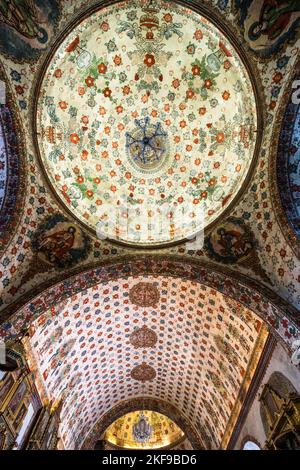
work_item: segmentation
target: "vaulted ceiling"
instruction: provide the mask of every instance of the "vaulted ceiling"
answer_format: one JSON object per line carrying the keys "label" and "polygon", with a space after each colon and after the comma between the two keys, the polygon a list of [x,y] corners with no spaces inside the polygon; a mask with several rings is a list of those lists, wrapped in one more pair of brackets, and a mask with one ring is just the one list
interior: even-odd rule
{"label": "vaulted ceiling", "polygon": [[62,437],[66,448],[80,447],[88,434],[107,411],[122,400],[138,396],[149,396],[166,400],[176,406],[199,432],[206,446],[215,448],[228,441],[243,401],[237,398],[245,396],[267,337],[267,332],[261,320],[242,305],[199,283],[161,276],[136,277],[97,285],[56,306],[55,311],[50,310],[32,324],[30,336],[30,362],[41,378],[48,398],[63,399],[64,403],[62,414]]}
{"label": "vaulted ceiling", "polygon": [[[30,328],[30,339],[25,340],[43,397],[64,399],[62,430],[64,444],[71,448],[97,439],[97,424],[103,415],[121,400],[144,394],[171,401],[199,433],[205,447],[225,447],[242,404],[239,393],[246,394],[266,337],[265,323],[290,352],[294,339],[299,338],[300,273],[298,219],[298,138],[299,104],[293,103],[293,82],[299,75],[299,6],[289,2],[283,19],[278,5],[271,5],[275,23],[264,22],[266,4],[260,0],[203,0],[163,2],[131,1],[126,2],[31,0],[27,15],[17,6],[11,11],[0,10],[0,157],[0,337],[19,338]],[[184,244],[182,239],[201,228],[197,221],[192,227],[178,219],[177,232],[168,213],[166,231],[156,224],[152,212],[167,198],[191,202],[195,213],[204,207],[205,238]],[[143,209],[147,201],[147,227],[134,219],[134,234],[114,231],[106,222],[114,212],[121,190]],[[165,35],[155,50],[150,47],[158,30]],[[163,243],[160,252],[140,248]],[[103,216],[100,233],[96,234],[97,220]],[[161,126],[152,125],[161,111]],[[122,27],[119,32],[112,11]],[[110,237],[130,245],[111,242]]]}

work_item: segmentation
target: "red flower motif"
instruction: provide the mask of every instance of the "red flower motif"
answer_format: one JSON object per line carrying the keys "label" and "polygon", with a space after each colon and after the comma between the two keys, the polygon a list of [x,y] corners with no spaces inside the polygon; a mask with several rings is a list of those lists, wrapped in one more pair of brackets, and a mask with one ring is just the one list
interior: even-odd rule
{"label": "red flower motif", "polygon": [[110,97],[112,93],[111,89],[108,87],[106,87],[103,91],[104,96],[106,97]]}
{"label": "red flower motif", "polygon": [[62,74],[62,73],[61,69],[56,69],[54,72],[54,76],[57,78],[61,78]]}
{"label": "red flower motif", "polygon": [[196,30],[194,34],[194,38],[197,40],[201,40],[203,38],[203,34],[201,30]]}
{"label": "red flower motif", "polygon": [[170,13],[166,13],[163,18],[165,22],[169,23],[172,22],[173,18],[171,14]]}
{"label": "red flower motif", "polygon": [[153,54],[146,54],[144,60],[144,64],[148,67],[152,67],[155,63],[155,58]]}
{"label": "red flower motif", "polygon": [[80,139],[77,133],[72,133],[70,136],[70,141],[75,144],[77,144],[78,143]]}
{"label": "red flower motif", "polygon": [[216,140],[219,144],[220,143],[224,142],[225,138],[225,136],[223,132],[218,132],[218,134],[216,136]]}
{"label": "red flower motif", "polygon": [[79,42],[79,36],[78,36],[69,44],[70,45],[66,47],[66,52],[67,52],[71,53],[70,52],[74,51],[74,49],[78,46]]}
{"label": "red flower motif", "polygon": [[107,66],[103,63],[100,63],[98,66],[98,72],[101,74],[105,74],[107,70]]}
{"label": "red flower motif", "polygon": [[223,95],[222,93],[222,98],[227,101],[230,97],[230,93],[228,91],[224,91]]}
{"label": "red flower motif", "polygon": [[108,22],[104,21],[103,21],[100,26],[100,29],[105,32],[109,30],[109,26]]}
{"label": "red flower motif", "polygon": [[188,89],[190,90],[187,90],[186,94],[186,98],[188,99],[192,99],[194,97],[195,93],[192,89]]}
{"label": "red flower motif", "polygon": [[172,82],[172,86],[176,89],[180,86],[180,80],[178,79],[174,79]]}
{"label": "red flower motif", "polygon": [[89,87],[95,86],[94,85],[94,83],[95,79],[93,77],[89,76],[85,79],[86,86],[87,85]]}
{"label": "red flower motif", "polygon": [[204,87],[208,89],[211,88],[212,84],[212,81],[210,79],[206,79],[204,82]]}
{"label": "red flower motif", "polygon": [[193,75],[198,76],[196,75],[200,75],[201,70],[199,66],[197,65],[193,65],[192,67],[192,71]]}
{"label": "red flower motif", "polygon": [[122,64],[122,61],[121,56],[116,55],[113,60],[116,66],[118,66]]}
{"label": "red flower motif", "polygon": [[64,101],[60,101],[59,104],[60,108],[63,110],[67,109],[68,105],[68,103]]}
{"label": "red flower motif", "polygon": [[15,87],[15,89],[17,94],[23,94],[24,92],[24,88],[22,86],[18,85]]}

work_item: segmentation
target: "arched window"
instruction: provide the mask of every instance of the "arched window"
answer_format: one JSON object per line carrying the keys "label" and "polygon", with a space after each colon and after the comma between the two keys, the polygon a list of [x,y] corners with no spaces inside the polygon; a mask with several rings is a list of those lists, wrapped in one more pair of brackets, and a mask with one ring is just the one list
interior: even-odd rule
{"label": "arched window", "polygon": [[243,450],[261,450],[259,446],[256,442],[249,440],[247,440],[244,445],[242,449]]}

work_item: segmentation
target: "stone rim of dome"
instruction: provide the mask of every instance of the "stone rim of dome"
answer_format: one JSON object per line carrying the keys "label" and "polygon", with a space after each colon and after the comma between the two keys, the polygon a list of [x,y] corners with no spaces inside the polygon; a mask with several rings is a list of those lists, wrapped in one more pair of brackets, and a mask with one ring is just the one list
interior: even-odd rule
{"label": "stone rim of dome", "polygon": [[[300,78],[300,56],[299,56],[292,74],[285,87],[276,113],[271,134],[271,144],[268,156],[268,175],[270,184],[271,202],[275,218],[280,228],[282,234],[286,242],[293,252],[296,257],[300,260],[300,239],[295,232],[293,226],[286,213],[286,210],[283,206],[281,195],[282,190],[279,188],[278,175],[281,154],[280,149],[280,144],[282,133],[286,127],[286,113],[291,102],[291,98],[294,91],[292,85],[294,81]],[[297,111],[295,110],[294,118],[297,119]],[[298,104],[298,113],[300,108]]]}
{"label": "stone rim of dome", "polygon": [[[209,223],[204,229],[204,233],[208,234],[221,222],[227,218],[234,208],[238,206],[242,198],[246,193],[250,185],[258,161],[258,157],[261,147],[264,132],[266,111],[262,103],[264,102],[261,80],[256,66],[254,62],[247,54],[247,46],[243,37],[225,22],[216,8],[202,4],[198,4],[195,0],[174,0],[174,3],[187,8],[202,16],[223,34],[237,54],[244,66],[251,84],[256,108],[256,112],[257,128],[255,132],[256,136],[255,146],[250,164],[245,177],[239,189],[232,200],[216,219]],[[74,16],[62,32],[57,35],[51,46],[49,51],[39,67],[36,80],[32,90],[32,105],[31,114],[33,125],[32,137],[34,146],[42,176],[57,204],[69,216],[74,220],[85,230],[93,236],[97,238],[97,231],[82,221],[59,195],[48,175],[43,163],[38,141],[37,128],[37,120],[36,120],[39,96],[43,81],[48,68],[58,48],[71,32],[77,26],[94,13],[106,7],[112,6],[122,2],[122,0],[101,0],[89,7],[83,12]],[[139,251],[143,250],[150,251],[160,249],[164,249],[184,244],[189,240],[186,238],[174,241],[169,241],[161,243],[145,244],[119,240],[107,236],[106,241],[114,245],[121,246]]]}
{"label": "stone rim of dome", "polygon": [[[0,255],[3,255],[8,249],[12,242],[14,236],[18,231],[24,211],[24,202],[27,194],[26,190],[28,185],[28,181],[26,171],[28,164],[26,154],[26,144],[25,135],[16,102],[14,99],[10,83],[5,70],[0,61],[0,80],[4,81],[6,89],[6,102],[3,106],[8,109],[12,123],[12,131],[16,140],[16,152],[13,158],[9,158],[8,163],[6,185],[3,201],[0,212],[0,220],[2,223],[2,217],[9,215],[8,220],[3,223],[0,233],[1,237],[0,250]],[[16,162],[18,166],[17,174],[18,182],[17,188],[14,181],[13,207],[9,201],[7,204],[9,181],[16,177]],[[6,140],[6,136],[3,138]]]}

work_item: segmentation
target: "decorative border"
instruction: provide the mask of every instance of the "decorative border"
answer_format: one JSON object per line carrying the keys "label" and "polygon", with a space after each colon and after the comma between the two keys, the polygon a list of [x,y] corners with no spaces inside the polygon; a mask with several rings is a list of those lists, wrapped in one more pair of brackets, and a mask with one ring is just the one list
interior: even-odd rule
{"label": "decorative border", "polygon": [[285,119],[286,111],[291,102],[291,96],[293,92],[292,85],[293,82],[300,73],[300,60],[298,60],[293,70],[292,78],[288,83],[284,91],[282,99],[277,111],[276,120],[273,127],[273,132],[271,138],[271,147],[269,157],[269,175],[271,199],[272,205],[277,222],[286,241],[293,251],[296,257],[300,260],[300,240],[295,233],[282,204],[278,179],[278,168],[280,161],[281,138],[285,128],[288,124]]}
{"label": "decorative border", "polygon": [[7,179],[3,203],[0,212],[0,256],[8,247],[12,238],[16,233],[23,212],[27,181],[25,172],[26,164],[24,134],[12,95],[12,92],[9,85],[9,81],[4,70],[2,63],[0,63],[0,80],[5,82],[6,90],[6,103],[0,105],[1,121],[4,140],[7,153]]}
{"label": "decorative border", "polygon": [[111,408],[96,424],[85,439],[81,447],[82,450],[94,449],[96,442],[111,424],[119,418],[130,412],[146,409],[151,411],[155,411],[165,415],[176,423],[180,427],[191,444],[194,450],[202,450],[206,448],[195,429],[188,420],[177,407],[161,399],[149,397],[136,397],[136,398],[125,400],[120,402]]}
{"label": "decorative border", "polygon": [[149,275],[168,276],[200,283],[214,289],[222,294],[235,300],[250,309],[266,323],[273,334],[287,351],[290,356],[292,352],[292,344],[295,339],[300,337],[300,318],[298,310],[291,306],[274,292],[265,286],[238,273],[234,273],[227,268],[203,261],[185,260],[178,256],[153,256],[141,255],[134,258],[123,258],[116,261],[111,261],[87,269],[62,280],[48,288],[42,285],[39,286],[39,291],[28,293],[27,298],[31,294],[31,300],[24,305],[24,300],[20,300],[3,311],[1,315],[3,323],[0,328],[0,337],[7,339],[14,339],[19,336],[25,334],[31,322],[51,307],[68,298],[102,282],[116,281],[120,279],[125,279],[131,276]]}
{"label": "decorative border", "polygon": [[[241,198],[249,186],[257,163],[263,135],[265,116],[265,111],[262,103],[264,102],[263,97],[262,87],[256,67],[247,54],[244,48],[238,40],[236,32],[225,23],[216,10],[207,5],[200,4],[195,0],[172,0],[172,2],[185,7],[204,17],[214,25],[228,40],[242,61],[251,82],[256,104],[256,113],[257,121],[256,142],[252,160],[245,178],[238,192],[224,211],[211,223],[205,229],[205,233],[209,233],[220,221],[225,219],[239,202]],[[49,51],[39,68],[35,85],[32,89],[31,102],[33,103],[29,115],[33,123],[32,134],[32,139],[42,176],[46,184],[49,188],[58,205],[63,208],[66,213],[77,221],[79,225],[87,230],[94,235],[96,235],[96,231],[86,224],[75,215],[65,202],[58,194],[45,170],[39,148],[37,137],[37,125],[36,118],[38,105],[38,101],[44,77],[47,72],[49,64],[60,45],[73,29],[92,14],[104,8],[118,3],[122,3],[122,0],[101,0],[92,5],[84,12],[72,19],[67,27],[55,38]],[[186,243],[187,239],[171,242],[149,245],[128,243],[112,239],[107,240],[114,244],[131,248],[148,250],[161,249]]]}

